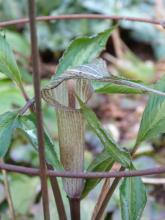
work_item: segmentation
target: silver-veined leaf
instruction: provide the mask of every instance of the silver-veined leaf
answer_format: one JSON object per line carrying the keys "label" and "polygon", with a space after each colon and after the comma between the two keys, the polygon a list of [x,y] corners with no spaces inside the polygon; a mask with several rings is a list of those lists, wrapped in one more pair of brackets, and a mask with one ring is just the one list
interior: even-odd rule
{"label": "silver-veined leaf", "polygon": [[91,81],[93,90],[97,90],[102,88],[99,87],[104,87],[104,85],[113,84],[123,87],[132,89],[135,91],[150,93],[156,94],[160,96],[165,96],[165,93],[159,90],[155,89],[152,88],[134,81],[119,77],[117,77],[109,73],[107,69],[106,64],[102,59],[97,59],[92,62],[93,63],[80,65],[79,66],[72,68],[69,69],[62,74],[62,75],[55,78],[42,90],[42,97],[51,104],[53,105],[57,105],[57,103],[54,104],[54,99],[52,100],[53,102],[51,103],[50,102],[52,98],[51,96],[53,96],[53,92],[52,90],[59,86],[59,85],[65,81],[72,79],[76,80],[77,79],[82,79]]}

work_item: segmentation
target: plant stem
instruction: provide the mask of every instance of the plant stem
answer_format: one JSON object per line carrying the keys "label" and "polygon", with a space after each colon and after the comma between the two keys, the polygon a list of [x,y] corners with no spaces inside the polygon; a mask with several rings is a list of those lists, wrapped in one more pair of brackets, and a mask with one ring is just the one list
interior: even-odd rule
{"label": "plant stem", "polygon": [[[9,212],[11,220],[16,220],[16,216],[15,214],[14,207],[10,191],[9,183],[7,174],[6,170],[2,170],[2,173],[4,177],[4,186],[6,197],[8,204],[9,208]],[[4,162],[3,159],[0,159],[0,162],[4,163],[2,162]]]}
{"label": "plant stem", "polygon": [[[50,176],[50,181],[54,197],[57,209],[58,215],[60,220],[67,220],[66,212],[65,209],[61,194],[59,186],[57,179],[57,178],[52,176],[51,178]],[[48,169],[52,169],[52,168],[48,163],[47,165]]]}
{"label": "plant stem", "polygon": [[107,194],[108,188],[109,190],[111,180],[110,179],[106,179],[104,182],[101,192],[97,200],[97,203],[96,203],[94,211],[93,210],[92,220],[96,218],[95,217],[100,209],[102,202],[105,198]]}
{"label": "plant stem", "polygon": [[[108,203],[112,196],[121,178],[115,178],[115,179],[112,184],[108,191],[107,192],[103,200],[102,201],[100,205],[99,203],[99,208],[97,213],[93,213],[94,218],[93,216],[92,220],[100,220]],[[122,166],[119,171],[123,171],[124,169]]]}
{"label": "plant stem", "polygon": [[[97,213],[93,213],[93,217],[94,215],[95,217],[91,219],[93,220],[100,220],[100,219],[102,216],[106,207],[114,192],[121,178],[115,178],[115,179],[112,184],[108,191],[107,192],[104,198],[100,203],[99,205],[100,205],[98,209],[98,212]],[[131,157],[132,155],[132,158],[135,153],[138,147],[138,144],[134,144],[136,145],[134,146],[132,151],[131,152]],[[120,171],[124,171],[126,169],[123,167],[121,167],[119,171],[120,173]],[[97,209],[96,205],[94,210]]]}
{"label": "plant stem", "polygon": [[71,220],[80,220],[80,198],[70,198],[69,201],[70,206]]}
{"label": "plant stem", "polygon": [[21,115],[25,114],[25,113],[29,108],[31,112],[34,112],[34,110],[32,106],[34,105],[35,101],[34,96],[31,100],[30,98],[28,102],[26,102],[26,104],[20,109],[19,114]]}
{"label": "plant stem", "polygon": [[20,82],[18,86],[19,87],[26,102],[28,102],[30,100],[24,88],[22,83]]}
{"label": "plant stem", "polygon": [[[115,55],[118,57],[116,58],[122,59],[123,56],[122,43],[120,36],[119,29],[117,28],[113,31],[112,36],[113,44],[115,52]],[[116,23],[117,22],[114,22],[114,26]]]}

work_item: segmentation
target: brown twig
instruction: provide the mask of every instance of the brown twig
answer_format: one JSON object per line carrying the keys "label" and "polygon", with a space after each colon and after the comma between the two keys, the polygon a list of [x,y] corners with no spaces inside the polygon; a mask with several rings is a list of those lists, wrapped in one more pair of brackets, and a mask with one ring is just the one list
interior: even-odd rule
{"label": "brown twig", "polygon": [[41,105],[40,83],[39,64],[38,54],[37,41],[36,31],[35,16],[35,0],[29,0],[28,3],[29,11],[29,15],[30,29],[32,57],[33,71],[34,90],[35,92],[36,109],[37,129],[38,147],[39,151],[40,169],[41,186],[42,194],[44,217],[45,220],[50,220],[49,205],[48,191],[47,184],[47,176],[46,174],[47,170],[45,160],[44,140],[43,127],[43,123]]}
{"label": "brown twig", "polygon": [[[165,27],[165,20],[158,20],[150,18],[140,18],[136,17],[120,16],[110,15],[92,14],[69,14],[65,15],[49,16],[42,16],[36,17],[36,21],[43,21],[60,20],[71,20],[84,19],[88,19],[109,20],[119,21],[122,20],[134,22],[140,22],[152,24],[156,25],[160,25],[164,27]],[[23,24],[29,23],[29,19],[27,18],[22,18],[20,19],[12,20],[8,21],[0,22],[0,28],[10,26],[12,25]]]}

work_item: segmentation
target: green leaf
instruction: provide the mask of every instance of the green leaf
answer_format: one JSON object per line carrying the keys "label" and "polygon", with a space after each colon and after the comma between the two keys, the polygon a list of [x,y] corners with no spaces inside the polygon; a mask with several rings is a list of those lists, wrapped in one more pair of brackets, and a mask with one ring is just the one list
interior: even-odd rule
{"label": "green leaf", "polygon": [[0,157],[4,157],[8,150],[9,146],[10,146],[13,133],[16,127],[19,127],[18,116],[18,112],[7,112],[1,115],[0,116]]}
{"label": "green leaf", "polygon": [[102,93],[111,94],[115,93],[116,95],[116,93],[121,94],[140,94],[145,93],[140,89],[138,89],[124,85],[119,85],[111,83],[106,83],[105,85],[105,82],[103,86],[100,86],[100,88],[96,88],[95,91],[97,93]]}
{"label": "green leaf", "polygon": [[26,175],[21,174],[12,174],[9,179],[12,181],[10,181],[11,191],[11,195],[13,202],[14,208],[17,214],[26,215],[30,212],[29,211],[30,207],[32,207],[34,203],[38,193],[38,187],[40,183],[40,181],[38,177],[30,177]]}
{"label": "green leaf", "polygon": [[0,35],[0,72],[1,72],[6,75],[11,79],[14,80],[19,86],[21,83],[21,79],[19,70],[15,59],[12,51],[10,47],[5,38]]}
{"label": "green leaf", "polygon": [[144,82],[150,82],[154,80],[155,76],[155,71],[154,64],[151,62],[145,62],[139,59],[135,54],[128,50],[127,50],[122,58],[123,59],[119,59],[114,57],[110,55],[108,56],[110,61],[112,62],[120,74],[120,75],[130,79],[138,80],[142,80]]}
{"label": "green leaf", "polygon": [[145,187],[140,178],[141,177],[128,177],[124,179],[120,187],[120,196],[121,208],[121,212],[122,220],[140,220],[141,216],[147,201],[146,190],[145,192]]}
{"label": "green leaf", "polygon": [[6,83],[4,88],[2,90],[1,86],[1,82],[0,84],[0,114],[1,114],[5,112],[9,109],[11,110],[16,108],[16,107],[20,106],[20,107],[24,105],[25,102],[23,97],[19,95],[21,94],[20,93],[18,89],[14,87],[9,87],[11,86],[7,83]]}
{"label": "green leaf", "polygon": [[[96,158],[92,161],[87,170],[87,171],[94,172],[100,172],[109,171],[113,165],[114,163],[114,161],[109,154],[109,153],[104,150],[103,152],[96,156]],[[100,179],[87,179],[85,183],[84,189],[82,195],[83,198],[88,195],[88,193],[102,180]]]}
{"label": "green leaf", "polygon": [[[159,96],[154,95],[152,94],[149,99],[146,107],[143,114],[137,139],[136,144],[137,145],[141,142],[147,139],[152,138],[155,136],[165,132],[165,112],[164,114],[165,106],[165,97]],[[156,84],[155,88],[160,91],[165,92],[165,77],[164,77]]]}
{"label": "green leaf", "polygon": [[107,30],[95,36],[91,37],[84,37],[78,38],[73,41],[65,52],[60,60],[56,73],[53,77],[52,79],[53,79],[58,76],[59,76],[69,68],[81,65],[85,63],[89,63],[90,62],[98,56],[100,52],[104,49],[107,41],[109,37],[114,29],[114,27],[112,28]]}
{"label": "green leaf", "polygon": [[[20,115],[19,120],[21,124],[22,125],[20,129],[25,135],[28,139],[34,148],[38,151],[38,144],[36,132],[36,128],[35,126],[36,120],[34,115],[29,115],[27,116],[21,116]],[[60,162],[59,161],[57,154],[54,147],[54,144],[50,137],[47,133],[48,132],[44,131],[45,145],[45,154],[47,162],[51,164],[54,168],[58,170],[62,170],[62,166]]]}
{"label": "green leaf", "polygon": [[114,160],[120,163],[125,167],[129,167],[131,163],[131,161],[129,153],[119,148],[119,147],[108,133],[102,127],[102,126],[94,112],[89,108],[76,96],[78,100],[83,114],[88,123],[94,132],[99,138],[103,145],[105,149],[111,156]]}
{"label": "green leaf", "polygon": [[[26,38],[21,34],[17,32],[13,31],[5,30],[5,36],[8,43],[12,49],[13,50],[14,50],[20,53],[20,55],[22,54],[24,55],[23,58],[30,56],[30,46]],[[21,56],[20,58],[22,58]]]}

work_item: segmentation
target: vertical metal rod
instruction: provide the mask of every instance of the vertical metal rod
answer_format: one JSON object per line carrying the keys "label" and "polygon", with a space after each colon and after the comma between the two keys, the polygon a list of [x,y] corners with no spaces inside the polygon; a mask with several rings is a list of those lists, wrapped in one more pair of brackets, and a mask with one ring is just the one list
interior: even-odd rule
{"label": "vertical metal rod", "polygon": [[47,170],[45,161],[44,146],[43,124],[43,123],[41,107],[41,102],[40,85],[40,81],[39,62],[37,44],[36,26],[35,22],[36,18],[35,17],[35,0],[28,0],[29,13],[30,27],[31,43],[31,47],[33,70],[33,79],[35,96],[36,106],[36,111],[37,127],[38,147],[39,151],[40,169],[41,186],[42,192],[43,209],[44,213],[44,220],[50,220],[49,207],[48,189],[47,186],[47,176],[46,174]]}

